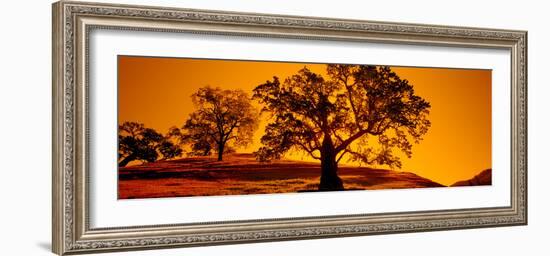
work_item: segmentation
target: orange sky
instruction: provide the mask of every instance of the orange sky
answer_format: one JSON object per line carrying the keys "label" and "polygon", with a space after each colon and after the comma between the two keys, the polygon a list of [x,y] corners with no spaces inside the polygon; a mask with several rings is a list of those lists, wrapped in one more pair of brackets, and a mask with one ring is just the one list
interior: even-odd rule
{"label": "orange sky", "polygon": [[[402,67],[391,67],[401,78],[408,79],[415,89],[416,94],[427,100],[431,105],[430,119],[432,126],[422,142],[414,145],[412,158],[402,157],[403,171],[410,171],[448,186],[459,180],[469,179],[483,170],[491,167],[491,70],[485,70]],[[241,89],[251,93],[252,89],[270,79],[275,75],[282,79],[294,74],[305,65],[315,73],[325,74],[325,66],[320,64],[272,62],[239,61],[119,56],[118,71],[118,114],[119,124],[128,121],[138,121],[164,134],[171,126],[181,127],[189,114],[194,111],[190,96],[199,88],[207,85],[229,89]],[[254,137],[254,143],[247,148],[238,150],[244,152],[253,152],[260,146],[260,138],[267,120],[263,120]],[[301,154],[290,158],[304,158]]]}

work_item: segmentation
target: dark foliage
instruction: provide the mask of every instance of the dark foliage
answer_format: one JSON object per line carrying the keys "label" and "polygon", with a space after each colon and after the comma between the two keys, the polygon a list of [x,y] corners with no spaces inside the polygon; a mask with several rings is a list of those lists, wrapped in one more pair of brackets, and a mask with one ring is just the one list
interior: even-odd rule
{"label": "dark foliage", "polygon": [[154,162],[161,156],[165,159],[171,159],[181,155],[183,151],[180,147],[175,144],[170,140],[170,136],[164,136],[153,129],[144,127],[143,124],[135,122],[126,122],[119,126],[119,166],[123,167],[132,161],[137,160],[148,162]]}

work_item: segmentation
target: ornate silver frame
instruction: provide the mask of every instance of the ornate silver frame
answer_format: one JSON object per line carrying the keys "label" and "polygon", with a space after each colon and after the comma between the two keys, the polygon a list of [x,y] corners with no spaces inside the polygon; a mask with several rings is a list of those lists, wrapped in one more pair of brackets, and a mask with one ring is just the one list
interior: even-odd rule
{"label": "ornate silver frame", "polygon": [[[503,226],[527,224],[527,31],[518,31],[350,20],[199,10],[60,1],[53,5],[53,244],[53,252],[60,254],[205,245],[363,235]],[[88,33],[94,29],[114,29],[219,34],[258,37],[270,37],[428,45],[507,49],[511,51],[511,101],[512,105],[511,140],[511,205],[507,207],[352,215],[260,220],[136,227],[121,227],[105,229],[91,229],[89,225],[87,181],[88,168],[87,151],[88,108],[87,101]]]}

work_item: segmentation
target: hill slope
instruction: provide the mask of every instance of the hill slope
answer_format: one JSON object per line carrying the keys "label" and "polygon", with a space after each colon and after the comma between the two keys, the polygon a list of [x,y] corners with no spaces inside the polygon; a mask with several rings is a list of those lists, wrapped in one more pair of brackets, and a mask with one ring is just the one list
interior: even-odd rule
{"label": "hill slope", "polygon": [[[278,193],[310,191],[316,190],[319,182],[320,172],[320,164],[316,163],[286,160],[280,160],[269,163],[258,163],[251,154],[233,154],[225,156],[223,161],[205,157],[197,157],[143,164],[143,165],[119,168],[119,198],[141,198],[187,196]],[[340,166],[338,172],[347,190],[383,189],[437,187],[442,187],[442,185],[412,173],[362,167]]]}
{"label": "hill slope", "polygon": [[487,185],[491,185],[492,183],[492,169],[486,169],[478,174],[472,178],[468,180],[459,181],[451,185],[452,186],[474,186]]}

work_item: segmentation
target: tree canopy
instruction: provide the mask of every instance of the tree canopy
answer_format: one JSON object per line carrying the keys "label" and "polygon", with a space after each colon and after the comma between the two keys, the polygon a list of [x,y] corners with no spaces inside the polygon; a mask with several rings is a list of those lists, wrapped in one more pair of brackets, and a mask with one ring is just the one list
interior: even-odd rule
{"label": "tree canopy", "polygon": [[119,125],[119,133],[118,137],[119,143],[119,166],[123,167],[132,161],[137,160],[148,162],[154,162],[161,156],[165,159],[171,159],[181,155],[183,151],[180,147],[175,144],[170,140],[170,136],[164,136],[151,128],[146,128],[143,124],[135,122],[125,122],[121,125]]}
{"label": "tree canopy", "polygon": [[396,155],[396,151],[400,151],[410,158],[412,154],[412,142],[419,142],[431,126],[428,119],[430,103],[415,94],[413,86],[406,79],[402,79],[387,66],[355,65],[336,65],[327,65],[326,77],[315,73],[305,67],[283,81],[276,77],[255,87],[253,97],[264,105],[262,111],[271,113],[270,121],[261,140],[263,146],[255,153],[261,162],[279,158],[291,149],[306,152],[312,157],[321,161],[321,175],[320,190],[340,190],[344,188],[337,174],[338,162],[347,154],[351,160],[369,164],[387,165],[391,167],[401,167],[401,160]]}

